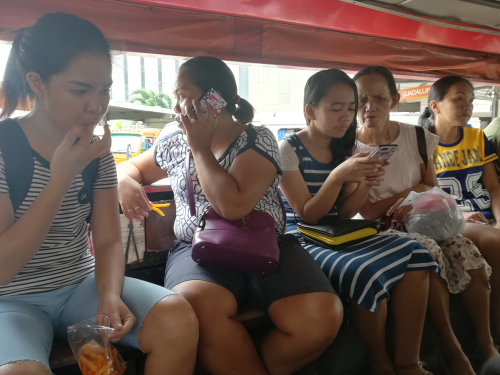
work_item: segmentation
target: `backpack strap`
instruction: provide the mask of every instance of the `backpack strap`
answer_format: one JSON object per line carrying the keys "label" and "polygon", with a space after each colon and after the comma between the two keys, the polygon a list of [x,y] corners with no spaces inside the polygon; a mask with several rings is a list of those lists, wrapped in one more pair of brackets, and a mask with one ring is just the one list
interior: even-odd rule
{"label": "backpack strap", "polygon": [[427,168],[428,161],[427,148],[425,137],[425,130],[420,126],[415,126],[416,135],[417,137],[418,151],[424,162],[425,167]]}
{"label": "backpack strap", "polygon": [[84,183],[88,196],[91,207],[91,211],[86,219],[87,223],[90,223],[92,213],[93,201],[93,189],[94,183],[96,179],[100,164],[100,158],[98,158],[93,160],[83,169],[82,174],[82,179]]}
{"label": "backpack strap", "polygon": [[[15,120],[9,119],[4,121],[0,122],[0,148],[5,167],[6,180],[9,188],[9,194],[12,204],[14,212],[16,211],[24,200],[31,186],[34,172],[34,166],[32,149],[23,131]],[[100,164],[100,159],[98,158],[89,163],[82,172],[82,179],[86,188],[90,203],[92,208],[93,198],[93,188]],[[90,222],[91,212],[85,221]]]}
{"label": "backpack strap", "polygon": [[0,147],[5,167],[5,171],[6,179],[9,190],[9,195],[15,212],[24,200],[28,192],[32,182],[34,171],[34,164],[32,151],[28,141],[23,131],[15,120],[10,119],[0,122]]}

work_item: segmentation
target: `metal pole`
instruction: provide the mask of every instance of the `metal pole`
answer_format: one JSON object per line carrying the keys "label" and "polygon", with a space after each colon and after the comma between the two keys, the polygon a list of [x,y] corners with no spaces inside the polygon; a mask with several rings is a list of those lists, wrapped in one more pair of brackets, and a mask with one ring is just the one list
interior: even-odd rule
{"label": "metal pole", "polygon": [[499,107],[500,91],[500,87],[494,87],[493,90],[494,96],[493,94],[492,107],[492,120],[499,116]]}

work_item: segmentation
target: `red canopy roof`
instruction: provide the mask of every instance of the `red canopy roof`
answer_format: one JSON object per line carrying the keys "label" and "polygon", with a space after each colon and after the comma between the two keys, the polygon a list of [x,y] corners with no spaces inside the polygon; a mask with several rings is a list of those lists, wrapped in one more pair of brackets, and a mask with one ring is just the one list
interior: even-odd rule
{"label": "red canopy roof", "polygon": [[188,56],[208,54],[228,60],[297,66],[334,67],[356,70],[363,66],[382,64],[396,73],[412,76],[437,76],[449,74],[459,74],[477,81],[500,83],[500,30],[447,22],[436,22],[426,18],[410,16],[404,13],[384,12],[357,5],[358,1],[338,0],[220,0],[84,0],[3,0],[0,6],[0,39],[11,39],[10,31],[32,24],[37,17],[46,12],[62,11],[75,14],[94,22],[112,39],[124,42],[119,45],[128,51]]}

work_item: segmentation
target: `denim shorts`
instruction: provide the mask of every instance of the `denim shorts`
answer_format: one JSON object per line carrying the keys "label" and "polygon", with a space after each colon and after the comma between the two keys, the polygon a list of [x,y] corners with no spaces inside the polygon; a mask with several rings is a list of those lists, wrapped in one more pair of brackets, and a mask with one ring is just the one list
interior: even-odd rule
{"label": "denim shorts", "polygon": [[[49,362],[49,357],[54,337],[67,339],[67,327],[97,315],[98,305],[98,294],[94,274],[79,284],[69,287],[48,292],[25,295],[0,297],[0,366],[12,362],[28,360],[40,362],[50,371]],[[140,349],[138,340],[140,327],[149,310],[159,301],[165,297],[174,293],[162,287],[136,279],[125,277],[121,298],[135,316],[137,322],[129,334],[122,339],[119,344]]]}

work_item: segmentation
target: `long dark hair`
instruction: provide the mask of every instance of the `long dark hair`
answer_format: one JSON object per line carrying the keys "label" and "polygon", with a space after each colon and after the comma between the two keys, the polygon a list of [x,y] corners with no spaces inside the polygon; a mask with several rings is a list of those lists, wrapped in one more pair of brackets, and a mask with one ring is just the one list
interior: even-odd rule
{"label": "long dark hair", "polygon": [[[309,104],[314,107],[318,106],[320,101],[326,96],[328,92],[334,85],[341,84],[348,84],[353,90],[356,104],[355,113],[357,113],[358,94],[356,86],[353,80],[343,71],[336,69],[328,69],[317,72],[307,80],[304,91],[304,115],[308,126],[311,121],[305,112],[305,107]],[[352,155],[356,139],[357,120],[355,115],[352,123],[342,138],[332,138],[330,145],[330,149],[333,156],[333,164],[337,165],[343,162]]]}
{"label": "long dark hair", "polygon": [[44,82],[48,82],[51,76],[66,70],[72,60],[84,53],[88,52],[107,55],[111,60],[110,45],[99,29],[90,22],[74,15],[63,13],[46,13],[37,19],[32,26],[18,30],[10,52],[5,70],[2,89],[3,98],[2,109],[0,119],[8,117],[21,105],[26,106],[30,100],[35,100],[35,95],[27,83],[26,74],[30,72],[37,72]]}
{"label": "long dark hair", "polygon": [[[180,66],[179,74],[186,73],[190,76],[193,84],[205,93],[207,91],[212,88],[220,93],[221,96],[226,100],[227,104],[225,108],[236,120],[239,124],[249,124],[253,119],[255,110],[251,104],[246,100],[238,96],[236,81],[231,69],[221,60],[217,58],[209,56],[198,56],[190,59]],[[239,103],[236,103],[239,98]]]}
{"label": "long dark hair", "polygon": [[[467,82],[474,90],[474,86],[466,79],[462,77],[458,76],[446,76],[436,81],[431,87],[429,91],[428,97],[428,101],[429,105],[434,100],[439,102],[443,100],[445,96],[449,91],[452,86],[458,83]],[[433,112],[428,105],[425,109],[423,113],[418,120],[418,124],[434,134],[435,132],[435,118]]]}
{"label": "long dark hair", "polygon": [[398,91],[394,76],[393,75],[390,70],[384,67],[379,65],[380,66],[369,66],[364,68],[357,73],[353,78],[354,81],[363,76],[372,74],[376,74],[380,75],[385,78],[390,92],[391,96],[394,96]]}

